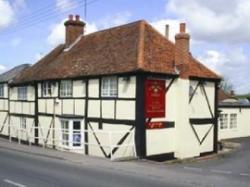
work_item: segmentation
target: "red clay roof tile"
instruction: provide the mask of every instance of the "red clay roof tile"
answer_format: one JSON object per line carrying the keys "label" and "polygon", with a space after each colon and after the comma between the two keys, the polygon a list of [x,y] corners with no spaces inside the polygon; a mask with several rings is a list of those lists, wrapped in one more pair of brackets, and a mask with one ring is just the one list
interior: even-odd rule
{"label": "red clay roof tile", "polygon": [[[130,72],[143,71],[157,73],[161,73],[177,75],[176,69],[174,65],[174,55],[175,45],[158,32],[150,25],[144,21],[139,21],[132,23],[93,33],[88,35],[82,36],[78,42],[68,50],[64,50],[66,46],[60,45],[15,80],[15,83],[21,83],[44,80],[60,79],[73,78],[87,76],[104,75]],[[188,70],[181,73],[188,77],[192,76],[197,77],[216,79],[220,79],[220,77],[196,60],[190,55],[190,61]]]}

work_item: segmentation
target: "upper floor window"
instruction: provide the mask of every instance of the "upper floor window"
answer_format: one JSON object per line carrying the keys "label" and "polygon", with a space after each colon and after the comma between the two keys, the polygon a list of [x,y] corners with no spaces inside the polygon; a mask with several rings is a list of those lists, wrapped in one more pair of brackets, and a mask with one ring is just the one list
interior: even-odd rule
{"label": "upper floor window", "polygon": [[0,97],[4,97],[4,84],[0,84]]}
{"label": "upper floor window", "polygon": [[228,127],[228,114],[220,114],[219,120],[220,122],[220,129],[227,129]]}
{"label": "upper floor window", "polygon": [[230,114],[230,128],[237,128],[237,114]]}
{"label": "upper floor window", "polygon": [[18,87],[18,100],[27,100],[27,87],[25,86],[21,86],[23,87]]}
{"label": "upper floor window", "polygon": [[60,96],[63,97],[68,97],[72,96],[72,81],[70,80],[64,80],[60,82]]}
{"label": "upper floor window", "polygon": [[118,93],[118,82],[117,77],[105,77],[103,78],[102,79],[102,86],[101,93],[102,97],[117,97]]}
{"label": "upper floor window", "polygon": [[52,83],[48,81],[44,82],[42,84],[42,95],[43,97],[47,97],[52,95]]}

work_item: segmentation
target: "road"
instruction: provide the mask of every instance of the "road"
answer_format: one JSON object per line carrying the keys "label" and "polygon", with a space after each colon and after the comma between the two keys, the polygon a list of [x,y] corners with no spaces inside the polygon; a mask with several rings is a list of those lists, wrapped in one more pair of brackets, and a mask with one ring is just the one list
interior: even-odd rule
{"label": "road", "polygon": [[163,186],[177,187],[182,186],[204,186],[209,187],[215,186],[238,187],[242,186],[246,187],[250,187],[250,139],[241,140],[243,143],[242,148],[227,156],[222,159],[217,159],[204,162],[184,164],[177,164],[155,163],[144,161],[114,162],[104,159],[63,152],[35,147],[31,147],[24,145],[19,145],[15,143],[8,143],[7,141],[0,139],[0,187],[60,187],[89,186],[93,187],[128,186],[141,186],[145,187],[154,186],[154,187]]}

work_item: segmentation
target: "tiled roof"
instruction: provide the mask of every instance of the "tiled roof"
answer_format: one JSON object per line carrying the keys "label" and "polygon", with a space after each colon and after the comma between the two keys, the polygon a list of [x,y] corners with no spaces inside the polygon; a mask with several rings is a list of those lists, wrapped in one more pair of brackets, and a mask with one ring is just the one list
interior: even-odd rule
{"label": "tiled roof", "polygon": [[13,68],[6,72],[5,72],[0,75],[0,82],[12,82],[12,80],[18,76],[30,67],[30,64],[24,64],[17,66]]}
{"label": "tiled roof", "polygon": [[[114,74],[141,71],[157,73],[162,73],[175,75],[179,74],[174,65],[175,45],[158,32],[150,25],[144,21],[139,21],[128,24],[97,32],[87,35],[81,37],[77,43],[66,51],[64,45],[59,46],[33,66],[15,81],[15,83],[20,83],[44,80],[71,78],[89,76]],[[185,72],[186,76],[202,77],[204,78],[219,79],[219,77],[213,72],[201,64],[190,55],[190,59],[189,70]]]}

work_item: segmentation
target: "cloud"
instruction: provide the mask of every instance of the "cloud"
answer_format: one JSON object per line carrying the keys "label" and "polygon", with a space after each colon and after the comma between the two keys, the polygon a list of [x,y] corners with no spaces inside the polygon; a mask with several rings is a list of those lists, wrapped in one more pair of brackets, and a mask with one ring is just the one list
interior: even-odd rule
{"label": "cloud", "polygon": [[212,50],[208,50],[198,56],[198,59],[203,62],[206,66],[217,72],[218,72],[231,82],[235,89],[237,93],[245,93],[250,92],[249,87],[250,89],[250,73],[248,72],[250,68],[250,64],[248,59],[250,59],[250,55],[248,55],[242,47],[240,47],[230,46],[230,49],[226,49],[225,51]]}
{"label": "cloud", "polygon": [[13,20],[14,16],[14,11],[9,2],[4,0],[0,0],[0,30],[7,27]]}
{"label": "cloud", "polygon": [[19,46],[21,44],[22,40],[21,38],[13,38],[10,42],[10,46],[15,47]]}
{"label": "cloud", "polygon": [[127,23],[132,15],[130,12],[126,11],[122,12],[120,12],[110,15],[112,14],[108,15],[104,16],[104,17],[96,22],[96,23],[100,29],[104,29],[120,25]]}
{"label": "cloud", "polygon": [[36,53],[34,57],[34,62],[36,62],[43,58],[44,56],[44,54],[42,53]]}
{"label": "cloud", "polygon": [[197,40],[201,40],[205,41],[233,43],[244,42],[250,42],[250,25],[248,24],[250,17],[250,0],[219,0],[221,1],[213,0],[206,1],[192,0],[169,0],[167,4],[167,12],[170,12],[178,17],[178,18],[187,22],[189,27],[192,32],[192,36]]}
{"label": "cloud", "polygon": [[175,35],[179,30],[179,21],[174,19],[162,19],[155,21],[151,22],[151,25],[162,34],[165,35],[165,27],[167,23],[169,26],[169,38],[173,43],[175,40]]}
{"label": "cloud", "polygon": [[[54,47],[59,44],[64,43],[65,39],[65,29],[64,22],[67,20],[65,19],[60,22],[52,26],[51,29],[49,36],[47,37],[47,41],[50,46]],[[87,23],[86,26],[85,34],[88,34],[94,32],[98,30],[96,25],[93,23]]]}
{"label": "cloud", "polygon": [[67,11],[71,9],[76,6],[76,2],[71,0],[56,0],[56,7],[61,11]]}
{"label": "cloud", "polygon": [[6,66],[2,65],[0,65],[0,71],[2,71],[6,70]]}
{"label": "cloud", "polygon": [[15,22],[16,16],[16,15],[26,8],[26,4],[25,0],[16,0],[12,1],[0,0],[0,30],[1,30],[8,27],[14,20]]}

